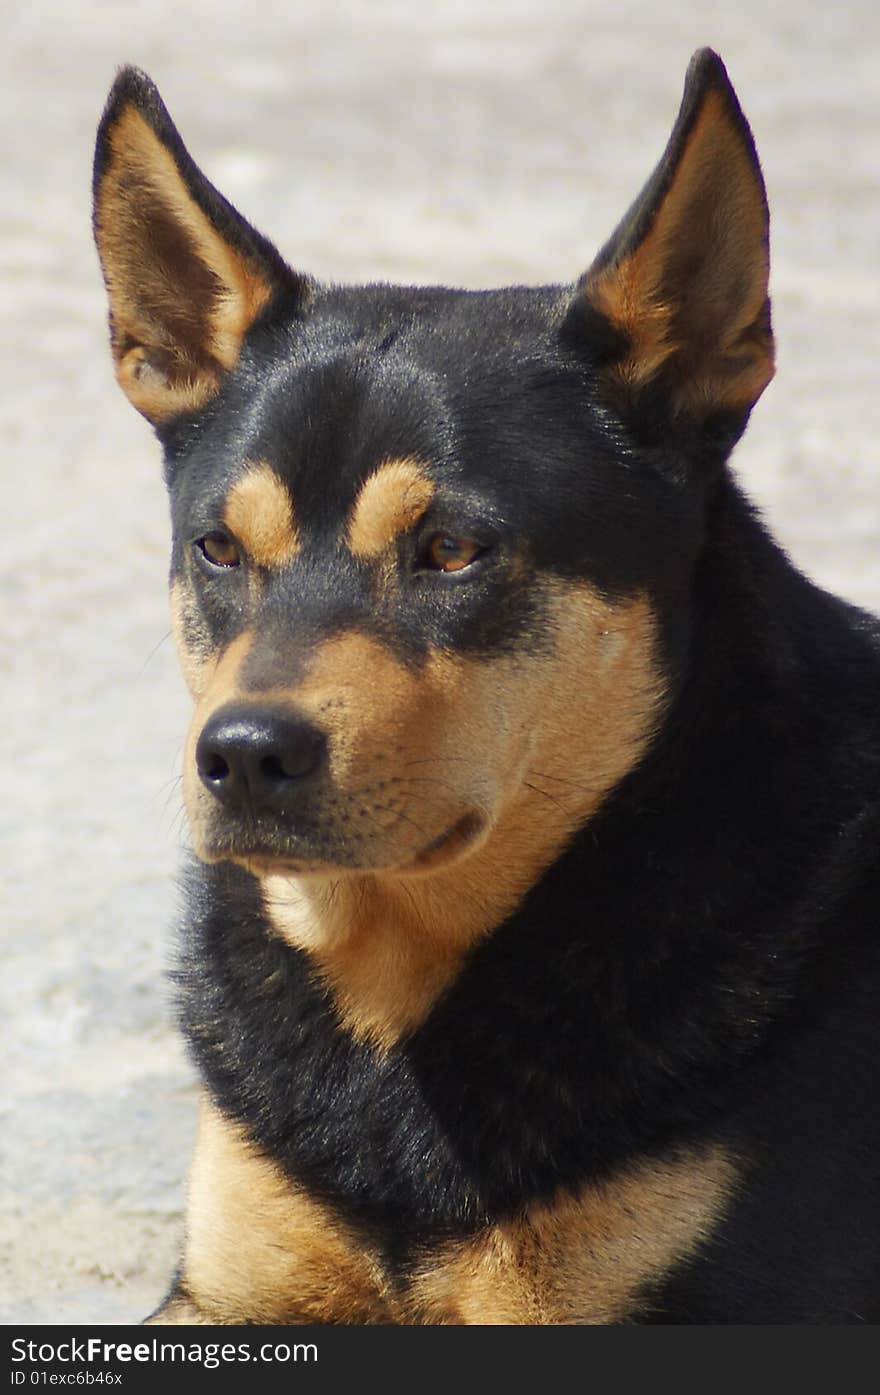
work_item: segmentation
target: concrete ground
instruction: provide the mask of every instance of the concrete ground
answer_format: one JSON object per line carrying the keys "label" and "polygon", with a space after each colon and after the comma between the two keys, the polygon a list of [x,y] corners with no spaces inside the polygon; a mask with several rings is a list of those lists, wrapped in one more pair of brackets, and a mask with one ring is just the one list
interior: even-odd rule
{"label": "concrete ground", "polygon": [[188,709],[168,638],[164,585],[167,527],[157,452],[148,430],[114,387],[104,333],[105,304],[88,231],[92,134],[117,64],[133,60],[154,76],[196,157],[218,185],[303,268],[332,279],[439,280],[473,286],[573,278],[592,258],[663,150],[691,50],[708,42],[723,54],[755,131],[771,196],[779,373],[736,456],[738,470],[792,552],[824,585],[880,608],[880,394],[877,375],[880,298],[880,9],[875,1],[687,0],[673,6],[653,0],[442,0],[261,0],[260,5],[190,0],[38,0],[4,8],[0,90],[5,153],[1,174],[0,297],[6,314],[0,377],[3,760],[3,1112],[0,1237],[0,1320],[11,1323],[136,1321],[158,1300],[175,1261],[194,1108],[193,1080],[171,1022],[164,974],[174,913],[174,870],[185,842],[177,776]]}

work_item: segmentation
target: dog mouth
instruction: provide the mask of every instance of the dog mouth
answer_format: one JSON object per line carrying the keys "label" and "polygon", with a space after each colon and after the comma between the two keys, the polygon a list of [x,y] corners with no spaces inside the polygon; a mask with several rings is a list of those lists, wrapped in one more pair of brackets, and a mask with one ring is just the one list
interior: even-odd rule
{"label": "dog mouth", "polygon": [[464,856],[480,838],[486,826],[485,818],[472,810],[462,816],[413,855],[409,850],[402,858],[391,849],[341,843],[335,846],[332,839],[297,838],[272,836],[266,829],[261,836],[251,829],[249,836],[238,838],[230,832],[203,848],[200,855],[207,861],[233,861],[258,877],[274,875],[289,876],[318,875],[329,873],[373,873],[424,874],[452,864]]}
{"label": "dog mouth", "polygon": [[484,821],[478,814],[471,812],[464,816],[426,847],[410,862],[404,865],[400,870],[410,872],[426,872],[458,860],[477,840],[484,827]]}

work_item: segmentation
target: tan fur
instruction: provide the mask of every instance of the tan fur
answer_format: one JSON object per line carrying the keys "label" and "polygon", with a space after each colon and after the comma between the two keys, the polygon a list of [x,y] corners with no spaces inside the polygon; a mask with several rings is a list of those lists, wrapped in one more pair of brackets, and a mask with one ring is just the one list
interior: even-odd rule
{"label": "tan fur", "polygon": [[200,669],[198,677],[200,695],[189,730],[184,759],[184,799],[196,852],[207,861],[217,860],[204,843],[204,826],[206,814],[211,807],[200,784],[195,758],[196,747],[200,733],[209,715],[238,696],[241,672],[254,640],[253,632],[246,630],[237,637],[219,657],[214,660],[208,676],[204,669]]}
{"label": "tan fur", "polygon": [[[270,299],[271,289],[254,265],[225,241],[192,198],[172,156],[142,116],[131,105],[121,112],[108,134],[111,157],[96,198],[96,235],[111,304],[114,351],[119,382],[136,408],[153,421],[201,406],[216,391],[222,372],[235,366],[245,331]],[[159,218],[177,230],[181,245],[203,269],[210,294],[200,305],[155,251],[152,234],[153,221]],[[176,336],[175,325],[187,328],[186,345]]]}
{"label": "tan fur", "polygon": [[[115,352],[117,381],[135,408],[151,422],[156,423],[177,413],[197,411],[218,391],[220,375],[203,367],[197,371],[192,367],[186,377],[172,379],[151,356],[154,350],[138,345],[121,354]],[[131,308],[122,304],[123,295],[110,290],[111,302],[119,307],[119,338],[124,340],[130,335],[150,332],[137,324],[137,317],[126,312]],[[114,334],[114,347],[118,338]]]}
{"label": "tan fur", "polygon": [[193,600],[190,589],[184,581],[178,578],[173,581],[170,590],[170,614],[172,630],[183,677],[192,696],[198,700],[210,673],[216,668],[217,657],[212,647],[211,637]]}
{"label": "tan fur", "polygon": [[243,1130],[205,1100],[190,1180],[182,1290],[151,1320],[155,1323],[270,1323],[521,1324],[612,1323],[627,1320],[643,1309],[642,1290],[692,1253],[712,1231],[731,1196],[738,1171],[730,1157],[719,1148],[688,1151],[664,1160],[647,1160],[603,1182],[528,1208],[520,1218],[489,1228],[466,1240],[447,1242],[421,1253],[408,1279],[393,1282],[378,1251],[329,1206],[310,1197],[249,1140]]}
{"label": "tan fur", "polygon": [[[293,1185],[246,1137],[244,1133],[206,1101],[201,1110],[199,1132],[190,1178],[183,1274],[186,1290],[205,1319],[221,1323],[258,1322],[376,1323],[393,1320],[385,1298],[387,1282],[370,1249],[324,1206]],[[186,1311],[186,1300],[172,1300]]]}
{"label": "tan fur", "polygon": [[290,494],[274,469],[268,463],[256,462],[248,465],[244,473],[231,488],[225,503],[224,523],[258,566],[269,568],[284,566],[295,556],[299,545]]}
{"label": "tan fur", "polygon": [[652,379],[678,346],[672,338],[672,306],[658,295],[662,265],[650,237],[629,257],[603,271],[590,287],[590,297],[603,315],[610,320],[626,335],[631,350],[623,361],[614,365],[613,376],[628,387],[639,387]]}
{"label": "tan fur", "polygon": [[[600,271],[586,289],[595,306],[625,334],[631,347],[626,359],[614,366],[613,377],[627,391],[648,383],[671,357],[683,351],[691,362],[676,384],[676,406],[696,412],[713,407],[741,409],[754,403],[774,374],[772,344],[760,324],[767,293],[769,266],[761,192],[741,137],[732,125],[720,94],[711,91],[706,97],[672,181],[647,235],[630,255]],[[682,256],[699,240],[702,247],[713,246],[711,269],[693,282]],[[690,318],[705,323],[713,313],[717,320],[718,341],[686,344]]]}
{"label": "tan fur", "polygon": [[351,515],[347,537],[348,547],[355,556],[365,559],[377,558],[404,531],[412,527],[426,510],[435,493],[435,486],[417,460],[402,459],[384,463],[366,480],[360,490]]}
{"label": "tan fur", "polygon": [[[296,692],[297,707],[318,715],[330,733],[336,782],[357,792],[349,807],[371,838],[374,871],[293,876],[259,868],[268,918],[286,939],[309,952],[332,988],[342,1020],[358,1036],[386,1048],[422,1022],[474,943],[509,914],[574,833],[639,758],[663,703],[663,681],[657,670],[653,614],[645,599],[616,607],[601,600],[588,586],[553,586],[548,635],[555,637],[547,655],[482,661],[437,654],[421,673],[405,670],[381,644],[358,634],[341,637],[324,645],[306,681]],[[419,864],[416,853],[471,811],[480,821],[479,833]]]}
{"label": "tan fur", "polygon": [[730,1199],[737,1171],[730,1157],[719,1147],[685,1153],[666,1161],[646,1161],[614,1177],[545,1205],[531,1207],[521,1219],[493,1227],[472,1239],[451,1243],[425,1258],[424,1267],[411,1286],[410,1302],[421,1322],[468,1324],[611,1324],[633,1318],[644,1308],[639,1296],[650,1283],[663,1277],[675,1263],[689,1256],[710,1235]]}

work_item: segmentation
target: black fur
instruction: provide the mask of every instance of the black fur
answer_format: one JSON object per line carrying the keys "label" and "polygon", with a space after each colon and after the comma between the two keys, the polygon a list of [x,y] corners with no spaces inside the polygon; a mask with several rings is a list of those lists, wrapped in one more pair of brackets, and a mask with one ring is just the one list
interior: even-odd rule
{"label": "black fur", "polygon": [[[96,187],[107,162],[102,138],[123,103],[133,101],[172,151],[199,206],[272,277],[276,295],[246,337],[239,362],[208,406],[160,425],[174,524],[173,576],[194,578],[204,630],[219,649],[243,627],[242,575],[197,575],[192,542],[220,524],[225,493],[246,459],[266,460],[290,487],[303,544],[294,562],[270,581],[264,624],[276,627],[284,672],[333,631],[363,628],[417,668],[438,647],[481,657],[536,650],[547,642],[535,576],[588,582],[609,599],[647,593],[659,620],[668,705],[647,754],[507,921],[482,942],[423,1024],[384,1057],[343,1030],[305,955],[268,934],[254,880],[230,864],[190,868],[178,983],[181,1024],[213,1097],[297,1180],[367,1233],[402,1280],[434,1240],[464,1234],[636,1161],[713,1141],[742,1161],[739,1196],[700,1253],[645,1293],[635,1321],[700,1322],[880,1322],[880,702],[880,630],[874,619],[813,587],[778,548],[740,492],[725,462],[749,415],[722,405],[700,421],[671,409],[663,375],[629,405],[608,397],[605,374],[627,347],[576,285],[475,294],[441,289],[319,287],[287,271],[276,252],[203,181],[147,79],[129,74],[111,97],[99,140]],[[422,524],[400,539],[400,587],[380,594],[371,567],[340,550],[337,540],[361,483],[380,462],[403,455],[428,461],[439,492]],[[593,270],[626,256],[648,233],[708,90],[718,91],[758,173],[749,131],[717,58],[702,55],[664,160]],[[424,538],[440,530],[479,539],[487,552],[466,584],[439,585],[417,565]]]}

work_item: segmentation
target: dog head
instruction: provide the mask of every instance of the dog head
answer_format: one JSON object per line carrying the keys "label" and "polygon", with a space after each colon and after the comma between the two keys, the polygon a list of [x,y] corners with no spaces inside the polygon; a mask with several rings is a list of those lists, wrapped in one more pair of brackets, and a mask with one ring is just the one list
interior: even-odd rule
{"label": "dog head", "polygon": [[464,858],[503,828],[540,841],[534,810],[543,810],[549,849],[583,823],[641,758],[670,698],[710,487],[772,372],[766,200],[752,139],[719,58],[704,50],[690,66],[681,110],[663,159],[616,233],[577,284],[473,293],[439,288],[325,287],[298,273],[216,192],[193,162],[150,80],[132,68],[119,74],[100,125],[95,166],[95,233],[109,297],[111,341],[118,379],[133,405],[153,423],[164,448],[173,519],[172,597],[178,646],[196,707],[186,755],[185,792],[197,852],[206,860],[232,859],[256,871],[426,873]]}

